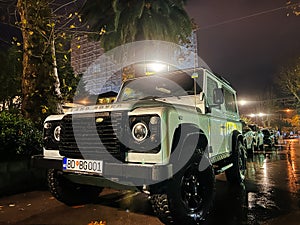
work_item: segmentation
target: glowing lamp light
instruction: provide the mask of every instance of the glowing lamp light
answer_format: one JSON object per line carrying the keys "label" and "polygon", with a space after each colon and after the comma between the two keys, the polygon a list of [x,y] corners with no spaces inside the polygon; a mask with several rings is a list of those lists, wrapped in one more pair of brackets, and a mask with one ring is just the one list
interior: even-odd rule
{"label": "glowing lamp light", "polygon": [[147,64],[147,67],[150,71],[159,72],[166,70],[167,67],[166,64],[158,63],[149,63],[151,64]]}
{"label": "glowing lamp light", "polygon": [[77,101],[77,103],[83,105],[87,105],[91,103],[89,101],[86,97],[85,99],[81,99]]}
{"label": "glowing lamp light", "polygon": [[247,105],[248,102],[245,100],[240,100],[239,103],[242,107],[243,106]]}
{"label": "glowing lamp light", "polygon": [[258,116],[261,117],[265,116],[267,114],[261,113],[259,113]]}
{"label": "glowing lamp light", "polygon": [[253,113],[248,116],[252,118],[257,117],[262,117],[268,115],[264,113],[259,112],[261,113],[255,114]]}

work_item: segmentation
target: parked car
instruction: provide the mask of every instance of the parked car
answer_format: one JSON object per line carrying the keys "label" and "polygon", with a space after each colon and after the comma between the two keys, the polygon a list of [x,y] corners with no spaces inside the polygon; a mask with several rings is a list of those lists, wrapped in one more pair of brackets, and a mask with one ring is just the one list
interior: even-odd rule
{"label": "parked car", "polygon": [[284,139],[292,139],[299,138],[299,135],[297,133],[291,132],[289,133],[285,133],[283,136]]}
{"label": "parked car", "polygon": [[243,127],[244,144],[247,150],[248,155],[252,155],[254,153],[255,143],[255,135],[251,128],[247,125]]}
{"label": "parked car", "polygon": [[274,139],[274,143],[277,144],[278,144],[278,142],[279,136],[277,131],[272,129],[270,131],[271,135],[273,135]]}
{"label": "parked car", "polygon": [[272,133],[269,129],[265,128],[261,130],[264,136],[263,141],[264,139],[264,144],[269,146],[271,148],[275,146],[275,138],[273,132]]}
{"label": "parked car", "polygon": [[254,138],[255,142],[254,148],[257,150],[264,150],[264,139],[263,141],[264,135],[260,129],[256,124],[249,124],[248,126],[250,127],[254,134]]}
{"label": "parked car", "polygon": [[299,138],[299,135],[297,134],[291,134],[293,135],[289,135],[288,138],[290,139],[294,139]]}
{"label": "parked car", "polygon": [[244,181],[246,169],[246,155],[243,143],[242,126],[240,119],[236,97],[236,91],[224,80],[205,69],[182,70],[127,80],[123,83],[117,98],[114,104],[88,106],[75,108],[62,115],[50,115],[44,122],[44,148],[43,155],[37,155],[32,158],[34,166],[48,168],[47,174],[49,190],[55,198],[68,205],[76,205],[95,200],[104,187],[127,190],[132,189],[142,191],[149,196],[153,210],[160,220],[166,224],[191,224],[196,225],[202,223],[208,215],[212,205],[215,191],[215,175],[225,172],[227,181],[240,186]]}

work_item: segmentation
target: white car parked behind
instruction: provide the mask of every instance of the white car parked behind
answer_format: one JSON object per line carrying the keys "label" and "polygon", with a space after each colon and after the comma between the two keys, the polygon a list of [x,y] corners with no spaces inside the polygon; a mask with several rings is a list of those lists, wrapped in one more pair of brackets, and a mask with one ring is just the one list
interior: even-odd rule
{"label": "white car parked behind", "polygon": [[249,124],[251,125],[247,125],[250,127],[254,134],[255,146],[254,146],[256,150],[264,150],[264,144],[263,140],[264,136],[259,127],[255,124]]}

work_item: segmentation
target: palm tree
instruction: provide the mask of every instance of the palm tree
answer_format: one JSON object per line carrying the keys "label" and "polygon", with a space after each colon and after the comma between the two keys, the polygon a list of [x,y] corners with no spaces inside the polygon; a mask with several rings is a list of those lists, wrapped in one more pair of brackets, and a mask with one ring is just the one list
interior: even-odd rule
{"label": "palm tree", "polygon": [[161,40],[179,43],[179,41],[186,41],[191,34],[192,30],[192,23],[184,8],[184,0],[102,0],[86,0],[82,10],[82,15],[87,23],[90,30],[99,32],[102,45],[107,50],[126,43],[141,40]]}

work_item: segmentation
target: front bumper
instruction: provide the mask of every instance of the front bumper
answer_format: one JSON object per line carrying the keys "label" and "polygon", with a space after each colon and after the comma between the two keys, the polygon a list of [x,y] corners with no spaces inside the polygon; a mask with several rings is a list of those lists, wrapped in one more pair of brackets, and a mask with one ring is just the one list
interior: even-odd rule
{"label": "front bumper", "polygon": [[[169,178],[173,176],[173,171],[172,164],[163,165],[151,164],[150,165],[146,164],[135,164],[115,163],[103,162],[103,174],[101,177],[109,178],[113,179],[116,178],[120,180],[125,179],[125,180],[130,179],[136,179],[152,181],[161,181]],[[42,155],[37,155],[32,157],[31,161],[31,165],[34,167],[52,169],[62,170],[63,168],[62,158],[46,158]],[[66,172],[69,173],[71,172]]]}

